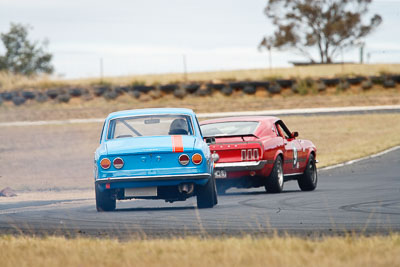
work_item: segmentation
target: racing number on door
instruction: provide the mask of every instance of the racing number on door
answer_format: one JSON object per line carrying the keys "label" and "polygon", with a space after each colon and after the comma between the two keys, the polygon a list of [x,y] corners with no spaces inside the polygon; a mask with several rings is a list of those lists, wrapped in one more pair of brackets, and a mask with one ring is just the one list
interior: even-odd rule
{"label": "racing number on door", "polygon": [[295,145],[295,142],[292,142],[293,150],[293,167],[294,169],[299,167],[297,166],[299,161],[298,160],[298,153],[297,149]]}

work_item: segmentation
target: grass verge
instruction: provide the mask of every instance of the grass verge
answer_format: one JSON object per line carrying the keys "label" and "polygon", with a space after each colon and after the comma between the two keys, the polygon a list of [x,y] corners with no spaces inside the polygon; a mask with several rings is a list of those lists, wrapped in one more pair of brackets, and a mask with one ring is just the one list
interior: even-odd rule
{"label": "grass verge", "polygon": [[308,117],[298,116],[293,116],[283,117],[284,121],[292,131],[299,131],[300,135],[299,138],[311,140],[317,146],[317,157],[320,163],[317,167],[324,167],[363,157],[380,152],[384,150],[400,144],[400,136],[397,134],[400,130],[400,114],[371,114],[367,115],[328,116],[312,116]]}
{"label": "grass verge", "polygon": [[340,267],[347,266],[400,266],[400,234],[392,234],[388,236],[375,236],[369,237],[357,236],[335,237],[326,237],[319,239],[306,239],[288,236],[284,237],[260,238],[245,237],[237,238],[225,238],[219,239],[213,238],[199,239],[201,238],[137,240],[123,242],[111,239],[89,239],[85,238],[67,239],[60,237],[48,237],[44,238],[4,236],[0,237],[0,264],[5,267],[14,266],[115,266],[116,262],[120,266],[195,266],[336,266]]}

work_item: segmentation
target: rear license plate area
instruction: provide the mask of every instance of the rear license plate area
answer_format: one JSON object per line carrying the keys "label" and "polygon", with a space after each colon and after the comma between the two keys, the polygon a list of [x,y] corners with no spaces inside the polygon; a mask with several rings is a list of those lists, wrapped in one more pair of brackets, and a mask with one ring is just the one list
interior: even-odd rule
{"label": "rear license plate area", "polygon": [[216,179],[226,178],[227,176],[227,172],[224,170],[215,170],[214,173],[214,175]]}
{"label": "rear license plate area", "polygon": [[145,187],[141,188],[125,188],[125,197],[148,197],[157,196],[157,187]]}

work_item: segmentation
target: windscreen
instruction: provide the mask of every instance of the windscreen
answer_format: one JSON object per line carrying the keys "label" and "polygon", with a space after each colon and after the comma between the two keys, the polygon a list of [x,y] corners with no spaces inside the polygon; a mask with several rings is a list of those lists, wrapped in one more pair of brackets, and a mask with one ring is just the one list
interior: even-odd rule
{"label": "windscreen", "polygon": [[149,115],[145,116],[136,116],[120,118],[111,120],[108,135],[108,139],[127,138],[131,137],[150,136],[180,135],[193,135],[193,130],[190,117],[185,115]]}
{"label": "windscreen", "polygon": [[259,123],[260,122],[252,121],[235,121],[233,122],[226,122],[207,124],[201,126],[201,131],[202,129],[203,136],[207,137],[216,136],[229,136],[246,135],[250,135],[254,134],[255,131]]}

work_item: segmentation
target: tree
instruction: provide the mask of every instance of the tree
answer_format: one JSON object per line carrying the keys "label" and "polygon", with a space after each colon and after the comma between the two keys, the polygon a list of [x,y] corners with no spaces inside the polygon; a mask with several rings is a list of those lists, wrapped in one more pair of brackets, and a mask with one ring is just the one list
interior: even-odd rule
{"label": "tree", "polygon": [[368,12],[368,7],[372,0],[269,0],[264,12],[267,16],[277,28],[273,35],[263,39],[259,46],[274,47],[281,50],[288,49],[294,49],[312,62],[316,62],[310,52],[313,48],[317,48],[320,58],[320,63],[331,63],[341,50],[353,47],[362,39],[372,32],[376,28],[381,24],[382,18],[377,14],[373,15],[367,23],[365,17]]}
{"label": "tree", "polygon": [[30,27],[19,24],[11,23],[10,29],[8,33],[1,34],[1,39],[6,51],[5,55],[0,56],[0,70],[5,70],[15,74],[30,75],[41,73],[51,73],[55,70],[51,64],[52,54],[45,51],[47,45],[47,41],[45,41],[40,44],[36,41],[32,42],[28,40],[28,31]]}

